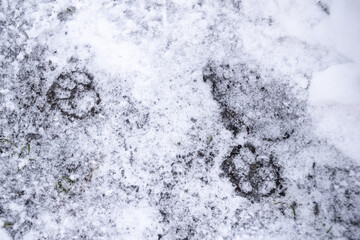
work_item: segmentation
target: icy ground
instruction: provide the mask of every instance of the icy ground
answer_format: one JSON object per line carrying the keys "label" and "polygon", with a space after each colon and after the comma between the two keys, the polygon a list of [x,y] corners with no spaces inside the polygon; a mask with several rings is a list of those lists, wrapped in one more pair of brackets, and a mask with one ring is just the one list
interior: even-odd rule
{"label": "icy ground", "polygon": [[277,239],[360,239],[360,26],[360,2],[356,0],[158,0],[151,1],[123,0],[0,0],[0,157],[0,239],[163,239]]}

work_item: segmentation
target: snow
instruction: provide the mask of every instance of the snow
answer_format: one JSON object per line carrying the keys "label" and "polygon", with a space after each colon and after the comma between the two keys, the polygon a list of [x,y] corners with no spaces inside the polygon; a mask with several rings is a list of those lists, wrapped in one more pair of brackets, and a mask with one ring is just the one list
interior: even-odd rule
{"label": "snow", "polygon": [[360,53],[358,43],[360,39],[360,3],[355,0],[304,0],[206,1],[160,0],[148,1],[108,0],[90,1],[6,0],[0,3],[0,156],[2,164],[0,171],[0,239],[338,239],[355,239],[360,234],[359,227],[360,151],[358,146],[360,139],[360,97]]}
{"label": "snow", "polygon": [[360,15],[358,14],[360,10],[360,5],[358,1],[345,0],[347,1],[334,1],[333,14],[327,19],[322,22],[316,29],[315,33],[317,37],[324,45],[328,46],[347,57],[349,59],[347,63],[332,66],[327,69],[314,74],[309,92],[309,102],[313,107],[313,116],[317,124],[317,133],[321,136],[328,138],[330,142],[340,149],[348,156],[360,163],[358,143],[360,139],[360,128],[358,122],[360,118],[359,103],[360,105],[360,72],[360,48],[358,43],[360,40]]}

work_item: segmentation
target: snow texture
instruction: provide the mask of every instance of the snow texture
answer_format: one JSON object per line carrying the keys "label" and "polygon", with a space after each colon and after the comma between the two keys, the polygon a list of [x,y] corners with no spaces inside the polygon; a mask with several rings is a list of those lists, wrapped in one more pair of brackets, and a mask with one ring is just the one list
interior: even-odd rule
{"label": "snow texture", "polygon": [[360,94],[360,5],[358,0],[221,0],[96,0],[0,0],[0,227],[0,239],[170,239],[285,239],[359,239],[360,233]]}

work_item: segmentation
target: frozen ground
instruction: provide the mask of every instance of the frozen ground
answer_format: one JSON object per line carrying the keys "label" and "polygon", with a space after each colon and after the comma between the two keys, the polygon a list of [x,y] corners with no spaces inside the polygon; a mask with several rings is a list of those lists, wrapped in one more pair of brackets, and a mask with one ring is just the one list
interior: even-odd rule
{"label": "frozen ground", "polygon": [[359,239],[360,233],[360,80],[360,1],[348,0],[222,0],[88,1],[78,0],[0,0],[0,157],[0,239],[277,239]]}

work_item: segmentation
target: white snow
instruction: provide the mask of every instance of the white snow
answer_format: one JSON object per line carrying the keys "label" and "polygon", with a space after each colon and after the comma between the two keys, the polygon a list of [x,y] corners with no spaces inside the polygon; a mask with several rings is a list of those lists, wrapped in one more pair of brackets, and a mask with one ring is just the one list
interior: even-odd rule
{"label": "white snow", "polygon": [[[258,0],[250,1],[228,0],[222,1],[198,0],[111,1],[107,0],[91,1],[5,0],[0,6],[0,133],[1,137],[0,200],[0,239],[261,239],[324,238],[342,239],[354,237],[358,232],[359,215],[356,211],[360,204],[357,194],[359,190],[360,138],[360,2],[356,0]],[[19,153],[29,143],[32,149],[27,155]],[[61,191],[61,186],[67,188],[71,185],[70,191]]]}
{"label": "white snow", "polygon": [[334,1],[332,14],[315,29],[314,34],[320,43],[326,46],[330,47],[348,58],[348,63],[333,66],[323,71],[314,74],[309,92],[309,102],[314,107],[313,115],[317,125],[317,131],[319,135],[327,137],[332,144],[339,148],[350,157],[359,162],[360,162],[360,152],[359,148],[360,138],[360,127],[359,123],[360,117],[360,48],[359,44],[360,40],[360,1],[347,0],[345,1]]}

